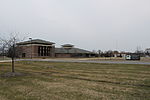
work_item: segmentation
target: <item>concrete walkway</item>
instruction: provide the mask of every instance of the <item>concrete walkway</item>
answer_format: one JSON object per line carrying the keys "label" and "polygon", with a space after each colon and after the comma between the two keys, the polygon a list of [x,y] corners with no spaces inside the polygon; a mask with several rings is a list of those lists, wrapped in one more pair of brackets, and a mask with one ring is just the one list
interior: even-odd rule
{"label": "concrete walkway", "polygon": [[[104,61],[94,61],[86,60],[72,59],[16,59],[16,61],[40,61],[55,62],[68,62],[83,63],[99,63],[114,64],[137,64],[150,65],[150,62],[146,62],[136,61],[106,61],[108,60]],[[11,62],[11,60],[1,60],[0,62]]]}
{"label": "concrete walkway", "polygon": [[15,61],[42,61],[55,62],[70,62],[83,63],[100,63],[113,64],[137,64],[150,65],[150,62],[146,62],[136,61],[94,61],[86,60],[72,59],[18,59]]}
{"label": "concrete walkway", "polygon": [[0,60],[0,62],[11,62],[11,60]]}

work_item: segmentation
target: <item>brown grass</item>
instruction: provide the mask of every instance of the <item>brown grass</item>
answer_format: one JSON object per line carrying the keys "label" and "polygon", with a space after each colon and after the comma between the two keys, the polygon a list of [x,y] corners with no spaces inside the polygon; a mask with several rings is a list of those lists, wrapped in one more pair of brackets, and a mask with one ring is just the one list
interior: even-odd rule
{"label": "brown grass", "polygon": [[[18,77],[4,78],[0,78],[0,100],[102,100],[100,99],[107,100],[147,100],[150,96],[150,65],[136,65],[114,64],[100,64],[78,63],[61,63],[39,62],[16,62],[16,71],[19,72],[26,73],[28,76]],[[10,71],[10,63],[0,63],[0,74]]]}

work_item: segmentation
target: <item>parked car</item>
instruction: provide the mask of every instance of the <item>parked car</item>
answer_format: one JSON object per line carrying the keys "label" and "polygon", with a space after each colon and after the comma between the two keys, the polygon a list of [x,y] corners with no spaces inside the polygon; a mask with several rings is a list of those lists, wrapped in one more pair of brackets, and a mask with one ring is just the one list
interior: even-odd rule
{"label": "parked car", "polygon": [[128,60],[140,60],[140,55],[134,54],[129,54],[127,55],[126,55],[125,59]]}

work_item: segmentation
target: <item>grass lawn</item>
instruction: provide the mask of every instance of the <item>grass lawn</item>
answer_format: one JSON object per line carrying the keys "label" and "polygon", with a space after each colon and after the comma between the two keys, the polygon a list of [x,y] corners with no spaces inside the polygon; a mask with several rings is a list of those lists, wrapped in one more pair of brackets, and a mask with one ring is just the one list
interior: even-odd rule
{"label": "grass lawn", "polygon": [[[150,100],[150,65],[136,65],[114,64],[101,64],[79,63],[62,63],[40,62],[29,62],[24,61],[20,62],[16,62],[16,71],[19,72],[26,73],[26,76],[23,76],[7,78],[0,77],[0,100],[102,100]],[[10,63],[0,63],[0,74],[8,72],[11,70]]]}
{"label": "grass lawn", "polygon": [[0,56],[0,61],[3,60],[11,60],[11,58]]}

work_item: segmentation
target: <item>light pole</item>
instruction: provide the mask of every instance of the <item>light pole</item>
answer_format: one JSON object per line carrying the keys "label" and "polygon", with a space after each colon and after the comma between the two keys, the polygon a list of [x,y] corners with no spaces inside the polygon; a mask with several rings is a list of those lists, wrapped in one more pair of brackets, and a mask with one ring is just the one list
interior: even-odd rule
{"label": "light pole", "polygon": [[30,52],[31,54],[30,55],[32,60],[32,38],[29,38],[31,46],[31,51]]}

